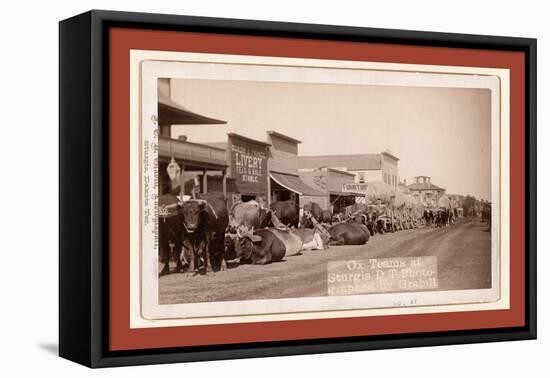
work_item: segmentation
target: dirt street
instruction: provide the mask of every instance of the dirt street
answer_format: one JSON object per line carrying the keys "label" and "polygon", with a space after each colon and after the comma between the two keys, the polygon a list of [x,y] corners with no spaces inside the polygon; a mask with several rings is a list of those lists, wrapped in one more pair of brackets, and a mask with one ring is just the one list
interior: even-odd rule
{"label": "dirt street", "polygon": [[302,255],[286,257],[282,262],[261,266],[257,265],[243,265],[220,272],[194,276],[187,273],[177,273],[161,277],[159,283],[161,304],[257,299],[290,298],[327,295],[327,265],[328,261],[394,257],[437,256],[439,290],[486,288],[490,287],[491,271],[490,233],[478,218],[464,218],[451,226],[443,228],[423,228],[373,236],[365,246],[331,246],[329,250],[317,251],[305,251]]}

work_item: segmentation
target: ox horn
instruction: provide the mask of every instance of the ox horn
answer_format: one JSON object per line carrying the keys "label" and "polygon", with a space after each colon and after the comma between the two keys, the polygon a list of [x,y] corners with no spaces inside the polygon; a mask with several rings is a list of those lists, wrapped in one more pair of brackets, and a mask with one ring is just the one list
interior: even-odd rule
{"label": "ox horn", "polygon": [[254,234],[252,236],[251,234],[251,239],[253,243],[261,242],[263,240],[262,237],[259,236]]}

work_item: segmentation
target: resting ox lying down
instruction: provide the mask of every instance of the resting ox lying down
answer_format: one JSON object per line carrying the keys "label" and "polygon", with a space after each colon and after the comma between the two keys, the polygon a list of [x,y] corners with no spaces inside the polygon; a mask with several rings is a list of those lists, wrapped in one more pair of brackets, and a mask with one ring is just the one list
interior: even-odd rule
{"label": "resting ox lying down", "polygon": [[245,235],[235,236],[230,234],[226,235],[226,258],[229,260],[252,264],[266,264],[280,261],[286,256],[295,255],[300,254],[302,250],[325,249],[328,247],[328,239],[314,229],[289,229],[267,228],[256,230]]}

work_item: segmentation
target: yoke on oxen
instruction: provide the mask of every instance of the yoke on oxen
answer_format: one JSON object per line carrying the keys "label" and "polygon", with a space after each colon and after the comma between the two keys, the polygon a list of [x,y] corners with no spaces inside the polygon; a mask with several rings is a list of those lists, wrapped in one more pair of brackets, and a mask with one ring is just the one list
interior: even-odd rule
{"label": "yoke on oxen", "polygon": [[306,211],[304,211],[304,216],[310,220],[314,227],[314,229],[329,239],[330,239],[330,234],[326,228],[319,222],[315,219],[315,218],[310,212]]}

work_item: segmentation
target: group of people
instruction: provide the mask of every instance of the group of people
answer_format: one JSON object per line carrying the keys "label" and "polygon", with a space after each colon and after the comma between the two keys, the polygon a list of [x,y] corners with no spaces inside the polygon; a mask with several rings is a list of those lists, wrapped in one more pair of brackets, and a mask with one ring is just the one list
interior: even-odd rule
{"label": "group of people", "polygon": [[431,227],[444,227],[453,224],[457,216],[456,209],[446,208],[425,208],[423,214],[423,218],[426,226]]}

